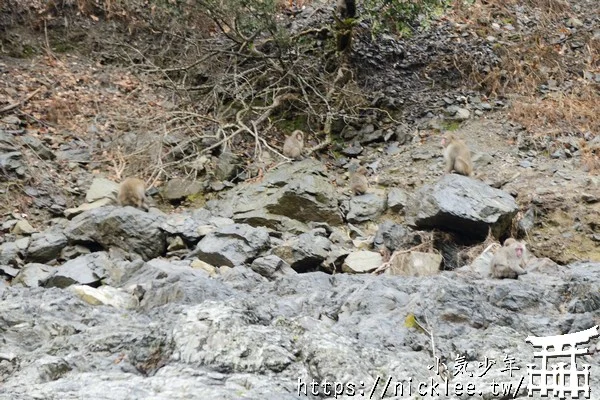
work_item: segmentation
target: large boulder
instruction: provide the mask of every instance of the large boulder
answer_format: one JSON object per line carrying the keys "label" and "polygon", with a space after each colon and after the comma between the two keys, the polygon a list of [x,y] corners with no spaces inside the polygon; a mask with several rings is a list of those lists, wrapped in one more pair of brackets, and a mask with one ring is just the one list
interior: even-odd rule
{"label": "large boulder", "polygon": [[332,249],[332,244],[329,239],[313,231],[299,235],[300,236],[289,238],[272,249],[272,253],[276,255],[286,262],[297,272],[304,272],[318,269],[327,258]]}
{"label": "large boulder", "polygon": [[26,261],[31,262],[44,263],[55,259],[60,256],[61,252],[67,245],[68,241],[66,236],[61,232],[46,231],[41,233],[36,233],[31,236],[31,241],[27,251]]}
{"label": "large boulder", "polygon": [[232,267],[252,262],[260,254],[270,246],[270,238],[268,232],[265,228],[255,228],[245,224],[232,224],[220,228],[206,235],[198,244],[195,249],[187,258],[195,257],[214,266],[227,266]]}
{"label": "large boulder", "polygon": [[410,226],[422,229],[437,229],[457,232],[468,237],[480,239],[485,238],[490,229],[494,237],[499,237],[509,229],[513,218],[518,211],[518,205],[511,195],[501,190],[495,189],[480,181],[467,177],[455,174],[447,174],[434,184],[422,187],[410,201],[406,213],[406,223]]}
{"label": "large boulder", "polygon": [[245,223],[255,226],[262,226],[278,230],[294,230],[298,231],[307,230],[303,225],[312,222],[323,222],[333,225],[338,225],[342,223],[342,218],[338,209],[337,194],[327,175],[323,171],[323,165],[313,160],[308,159],[298,162],[284,164],[266,174],[260,183],[243,185],[229,192],[223,200],[214,205],[220,215],[229,214],[237,222]]}
{"label": "large boulder", "polygon": [[146,261],[164,254],[166,250],[166,235],[161,228],[164,221],[164,216],[145,212],[132,207],[118,207],[108,206],[85,212],[75,217],[65,229],[65,234],[72,243],[80,243],[93,246],[100,246],[105,249],[115,246],[129,252],[138,254]]}

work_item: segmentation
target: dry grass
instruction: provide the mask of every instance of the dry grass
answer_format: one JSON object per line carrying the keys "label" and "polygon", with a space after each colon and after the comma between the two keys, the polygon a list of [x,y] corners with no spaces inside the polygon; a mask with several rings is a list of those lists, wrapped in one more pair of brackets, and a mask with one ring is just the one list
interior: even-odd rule
{"label": "dry grass", "polygon": [[[600,99],[600,85],[593,82],[592,77],[600,72],[600,40],[584,29],[570,30],[564,25],[565,18],[577,15],[565,0],[477,0],[471,7],[455,9],[457,17],[462,18],[482,37],[500,35],[494,49],[499,58],[498,64],[492,67],[483,68],[477,64],[475,57],[458,61],[457,66],[469,81],[492,97],[517,95],[510,111],[510,118],[523,125],[532,135],[549,135],[553,137],[561,135],[581,135],[585,133],[597,134],[600,130],[600,114],[597,109]],[[517,5],[524,5],[525,13],[534,17],[537,25],[525,27],[518,25],[519,17],[515,11]],[[596,150],[587,149],[587,169],[594,170]],[[511,32],[494,29],[492,24],[512,24],[516,29]],[[583,47],[576,49],[570,48],[573,42],[583,43]],[[544,92],[540,91],[543,85],[551,87]],[[558,41],[559,36],[566,39]]]}
{"label": "dry grass", "polygon": [[486,238],[483,242],[473,246],[464,248],[456,254],[456,262],[459,267],[465,265],[471,265],[476,258],[483,254],[486,249],[490,246],[497,243],[497,241],[491,233],[490,229]]}
{"label": "dry grass", "polygon": [[515,101],[509,115],[514,120],[524,126],[527,130],[535,135],[549,135],[553,137],[566,133],[575,134],[582,134],[588,132],[596,135],[600,130],[600,115],[597,110],[600,103],[600,85],[589,83],[579,83],[577,91],[569,93],[553,92],[541,98],[534,96],[525,96]]}

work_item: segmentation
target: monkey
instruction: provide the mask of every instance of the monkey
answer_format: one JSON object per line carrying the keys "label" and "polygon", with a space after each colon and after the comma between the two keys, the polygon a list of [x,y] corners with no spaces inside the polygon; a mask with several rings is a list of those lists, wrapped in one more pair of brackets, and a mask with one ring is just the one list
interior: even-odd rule
{"label": "monkey", "polygon": [[444,148],[445,169],[445,173],[450,173],[454,171],[459,174],[467,176],[472,176],[473,168],[470,151],[466,144],[452,133],[447,133],[442,137],[441,144]]}
{"label": "monkey", "polygon": [[503,247],[498,250],[492,259],[491,264],[491,273],[493,277],[501,279],[505,278],[514,279],[518,279],[519,274],[520,275],[526,274],[528,272],[523,269],[526,265],[525,256],[526,249],[524,244],[512,238],[509,238],[505,240]]}
{"label": "monkey", "polygon": [[368,186],[368,182],[366,176],[367,170],[364,166],[360,166],[352,175],[350,179],[350,184],[351,190],[353,194],[358,195],[366,193]]}
{"label": "monkey", "polygon": [[125,179],[120,186],[118,196],[118,203],[122,206],[131,206],[139,208],[145,211],[149,210],[146,200],[145,187],[145,183],[141,179],[129,177]]}
{"label": "monkey", "polygon": [[342,19],[353,18],[356,16],[356,4],[355,0],[338,0],[337,3],[337,8],[339,12]]}
{"label": "monkey", "polygon": [[304,134],[301,130],[297,130],[287,137],[284,143],[283,148],[283,154],[287,157],[293,159],[297,159],[301,156],[304,145]]}

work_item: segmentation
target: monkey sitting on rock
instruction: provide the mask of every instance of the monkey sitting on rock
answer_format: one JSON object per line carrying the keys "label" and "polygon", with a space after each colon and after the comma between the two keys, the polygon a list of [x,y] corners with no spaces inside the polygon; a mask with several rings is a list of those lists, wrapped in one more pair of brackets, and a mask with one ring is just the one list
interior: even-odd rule
{"label": "monkey sitting on rock", "polygon": [[131,206],[142,209],[146,211],[150,210],[147,204],[145,184],[141,179],[129,177],[125,179],[120,186],[117,199],[120,206]]}
{"label": "monkey sitting on rock", "polygon": [[352,175],[349,182],[351,190],[354,195],[360,195],[366,193],[368,186],[368,181],[366,177],[367,170],[364,166],[360,166]]}
{"label": "monkey sitting on rock", "polygon": [[442,138],[441,143],[444,148],[445,173],[451,173],[452,171],[465,176],[471,176],[473,169],[470,150],[462,140],[452,133],[447,132]]}
{"label": "monkey sitting on rock", "polygon": [[506,278],[511,279],[518,279],[518,276],[528,273],[524,269],[526,262],[525,258],[526,254],[526,249],[524,243],[518,241],[512,238],[509,238],[505,240],[503,247],[498,250],[492,259],[491,264],[491,273],[492,277],[502,279]]}
{"label": "monkey sitting on rock", "polygon": [[283,148],[283,155],[291,159],[295,160],[299,159],[302,153],[304,146],[304,134],[301,130],[297,130],[287,137],[284,143]]}

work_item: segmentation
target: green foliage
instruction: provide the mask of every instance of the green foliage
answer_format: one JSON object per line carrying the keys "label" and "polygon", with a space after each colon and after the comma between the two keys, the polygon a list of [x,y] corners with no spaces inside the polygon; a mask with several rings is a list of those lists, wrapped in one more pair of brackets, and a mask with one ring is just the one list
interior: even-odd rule
{"label": "green foliage", "polygon": [[461,125],[460,122],[456,121],[449,120],[447,121],[443,121],[442,124],[443,128],[448,131],[455,131],[459,129]]}
{"label": "green foliage", "polygon": [[365,16],[372,20],[372,25],[373,35],[381,31],[388,31],[399,34],[409,34],[412,32],[414,23],[421,17],[429,17],[433,15],[439,14],[444,7],[449,4],[451,0],[364,0]]}

